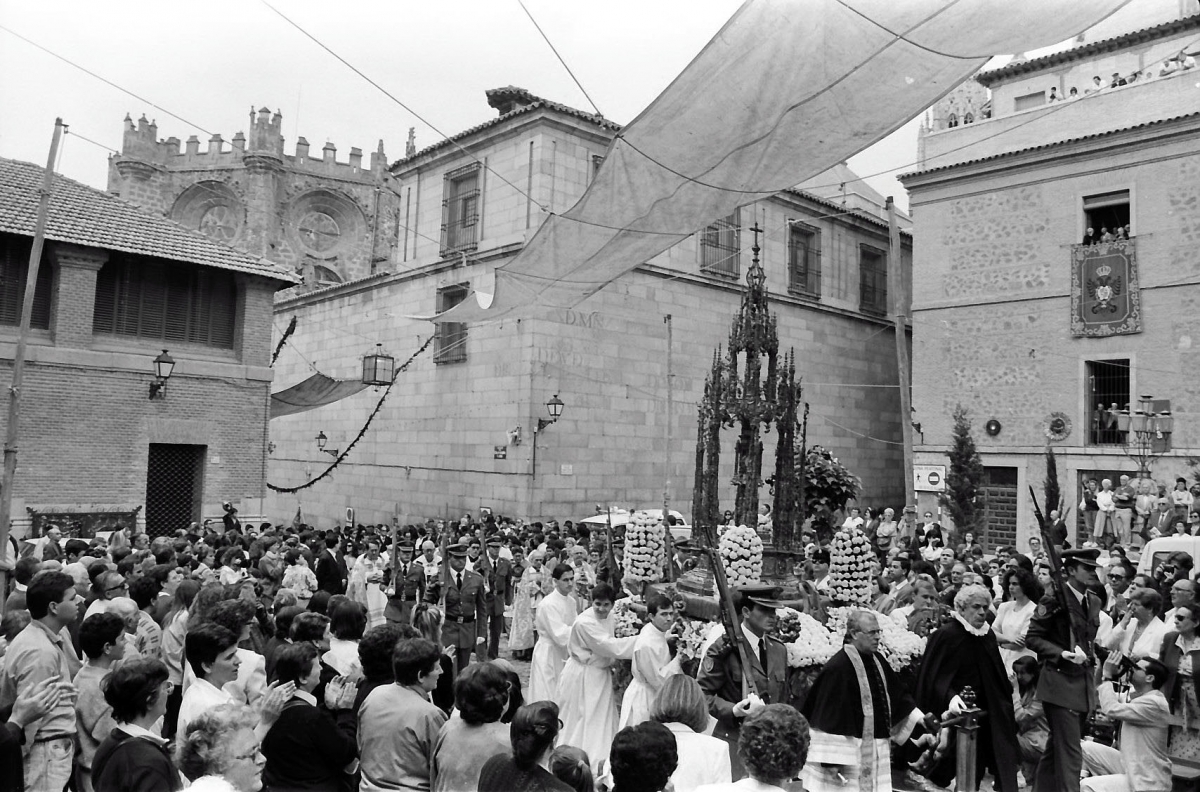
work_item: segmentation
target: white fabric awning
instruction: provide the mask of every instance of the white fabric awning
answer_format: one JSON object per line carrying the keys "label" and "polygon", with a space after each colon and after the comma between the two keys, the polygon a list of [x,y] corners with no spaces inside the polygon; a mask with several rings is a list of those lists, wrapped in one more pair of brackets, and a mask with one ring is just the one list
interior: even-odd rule
{"label": "white fabric awning", "polygon": [[748,0],[670,86],[615,139],[597,176],[576,205],[563,215],[551,216],[517,257],[496,270],[491,300],[469,299],[431,319],[440,322],[485,322],[532,309],[571,308],[615,279],[739,207],[787,189],[826,170],[887,136],[979,70],[992,55],[1027,51],[1066,40],[1104,19],[1129,0]]}

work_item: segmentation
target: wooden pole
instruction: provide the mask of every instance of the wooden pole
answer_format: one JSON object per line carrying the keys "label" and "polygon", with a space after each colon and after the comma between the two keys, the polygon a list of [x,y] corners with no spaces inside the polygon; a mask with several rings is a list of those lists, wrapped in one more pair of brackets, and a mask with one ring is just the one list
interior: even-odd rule
{"label": "wooden pole", "polygon": [[[34,237],[29,259],[16,348],[13,363],[12,382],[9,392],[9,402],[4,449],[3,474],[0,483],[0,554],[7,555],[11,530],[12,495],[17,464],[21,392],[31,316],[44,243],[49,203],[53,187],[54,167],[61,138],[65,126],[60,117],[56,119],[41,191]],[[6,584],[3,571],[0,571],[0,592]],[[13,564],[17,560],[14,553]]]}
{"label": "wooden pole", "polygon": [[894,202],[890,195],[886,201],[889,229],[889,246],[888,263],[889,289],[892,299],[900,396],[900,418],[903,447],[903,468],[905,480],[905,506],[916,506],[913,476],[914,464],[913,435],[911,400],[911,375],[908,351],[907,328],[906,316],[909,304],[902,271],[902,249]]}
{"label": "wooden pole", "polygon": [[674,582],[674,542],[669,517],[669,496],[671,484],[671,452],[673,424],[673,335],[672,314],[667,314],[664,318],[666,329],[667,394],[665,428],[665,452],[664,456],[666,476],[664,481],[662,518],[665,529],[666,569],[666,578],[668,582]]}

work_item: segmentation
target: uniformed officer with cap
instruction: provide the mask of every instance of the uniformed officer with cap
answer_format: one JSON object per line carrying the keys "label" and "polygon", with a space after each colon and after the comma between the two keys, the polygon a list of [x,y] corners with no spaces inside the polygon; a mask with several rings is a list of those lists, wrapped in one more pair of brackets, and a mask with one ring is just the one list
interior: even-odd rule
{"label": "uniformed officer with cap", "polygon": [[445,591],[445,617],[442,635],[445,647],[455,647],[456,672],[461,673],[469,664],[472,651],[477,649],[483,653],[487,632],[487,611],[485,595],[485,581],[481,575],[467,568],[467,546],[461,544],[448,547],[450,572]]}
{"label": "uniformed officer with cap", "polygon": [[784,604],[772,598],[777,594],[777,588],[764,584],[740,586],[735,597],[741,619],[737,627],[746,638],[751,677],[757,690],[757,697],[745,695],[743,689],[743,669],[737,646],[730,636],[722,636],[706,652],[697,679],[707,698],[710,714],[719,721],[712,734],[730,743],[734,780],[744,774],[736,751],[742,720],[766,704],[789,703],[787,652],[784,643],[768,634],[775,630],[777,622],[776,610]]}
{"label": "uniformed officer with cap", "polygon": [[397,546],[396,568],[390,571],[391,584],[388,590],[388,601],[385,611],[385,617],[390,623],[411,624],[411,614],[415,604],[423,598],[425,591],[425,572],[423,567],[413,561],[414,546],[411,541],[404,539]]}
{"label": "uniformed officer with cap", "polygon": [[1039,602],[1026,636],[1026,647],[1036,652],[1042,665],[1036,696],[1043,704],[1050,731],[1050,739],[1037,767],[1033,783],[1034,792],[1075,792],[1079,791],[1082,760],[1082,731],[1095,697],[1091,669],[1095,661],[1094,643],[1099,625],[1100,599],[1086,588],[1098,583],[1097,573],[1099,549],[1066,550],[1062,554],[1067,610],[1063,608],[1057,595],[1048,594]]}

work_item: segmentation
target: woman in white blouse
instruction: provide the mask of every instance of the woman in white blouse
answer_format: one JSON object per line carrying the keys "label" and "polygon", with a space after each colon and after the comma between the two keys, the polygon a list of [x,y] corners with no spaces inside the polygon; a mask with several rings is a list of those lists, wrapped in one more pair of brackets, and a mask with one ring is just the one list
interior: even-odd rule
{"label": "woman in white blouse", "polygon": [[1127,609],[1121,621],[1115,625],[1101,645],[1135,661],[1147,658],[1160,659],[1161,645],[1168,628],[1158,616],[1162,601],[1161,595],[1155,589],[1141,588],[1130,592]]}
{"label": "woman in white blouse", "polygon": [[1001,658],[1006,671],[1012,673],[1012,663],[1021,656],[1036,657],[1036,653],[1026,647],[1025,638],[1031,619],[1041,595],[1040,586],[1032,574],[1019,566],[1006,571],[1003,577],[1003,587],[1010,597],[999,605],[993,627],[1000,649]]}
{"label": "woman in white blouse", "polygon": [[704,694],[696,680],[683,674],[676,674],[667,678],[658,692],[651,706],[651,719],[664,724],[675,735],[678,757],[677,767],[670,779],[676,792],[691,792],[701,785],[732,782],[731,771],[730,747],[728,743],[710,735],[715,720],[710,718]]}

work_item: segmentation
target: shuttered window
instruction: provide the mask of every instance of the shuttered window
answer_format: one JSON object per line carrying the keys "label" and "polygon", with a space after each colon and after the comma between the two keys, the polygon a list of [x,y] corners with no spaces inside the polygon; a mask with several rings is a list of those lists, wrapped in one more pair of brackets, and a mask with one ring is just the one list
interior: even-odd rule
{"label": "shuttered window", "polygon": [[443,217],[440,255],[444,257],[458,253],[473,251],[477,248],[479,239],[480,163],[474,163],[447,173],[444,178]]}
{"label": "shuttered window", "polygon": [[866,313],[879,314],[886,314],[888,309],[887,296],[887,276],[886,255],[883,251],[864,245],[860,245],[860,310]]}
{"label": "shuttered window", "polygon": [[[467,327],[466,323],[448,322],[440,322],[435,325],[436,329],[436,345],[434,355],[434,364],[442,364],[464,362],[467,358],[466,346],[467,336]],[[462,302],[469,293],[469,284],[459,284],[439,289],[437,293],[437,313],[446,311]]]}
{"label": "shuttered window", "polygon": [[702,272],[737,277],[739,273],[740,241],[740,207],[730,215],[707,226],[700,236],[700,266]]}
{"label": "shuttered window", "polygon": [[821,294],[821,255],[819,230],[794,221],[789,223],[788,253],[789,273],[788,289],[790,293],[802,295],[819,299]]}
{"label": "shuttered window", "polygon": [[232,273],[180,262],[169,262],[122,254],[115,254],[101,270],[97,279],[93,329],[94,333],[133,336],[141,338],[192,343],[221,348],[233,348],[236,322],[237,286]]}
{"label": "shuttered window", "polygon": [[[27,280],[29,257],[33,242],[32,238],[11,234],[0,234],[0,325],[19,327],[22,306]],[[36,329],[49,329],[50,322],[53,270],[47,255],[44,251],[38,270],[37,281],[30,323],[30,327]]]}

